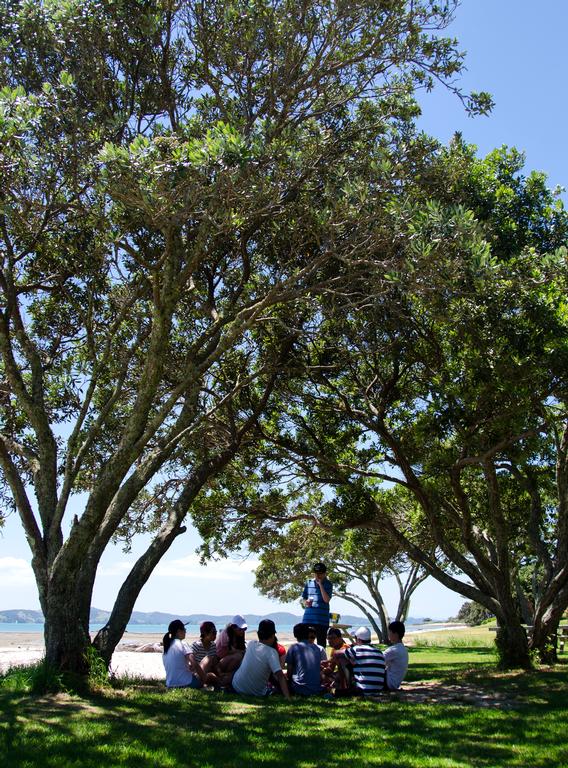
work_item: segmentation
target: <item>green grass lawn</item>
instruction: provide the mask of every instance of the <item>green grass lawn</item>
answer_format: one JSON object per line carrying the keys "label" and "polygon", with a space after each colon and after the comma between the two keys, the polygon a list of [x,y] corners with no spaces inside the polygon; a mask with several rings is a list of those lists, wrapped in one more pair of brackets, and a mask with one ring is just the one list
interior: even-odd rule
{"label": "green grass lawn", "polygon": [[142,686],[116,690],[109,689],[86,696],[59,695],[38,697],[0,689],[0,764],[8,768],[85,766],[94,768],[118,766],[166,768],[184,766],[243,768],[261,766],[315,768],[385,766],[408,768],[475,766],[520,766],[527,768],[568,766],[568,664],[564,661],[552,669],[542,669],[529,673],[496,673],[491,647],[413,647],[408,681],[425,680],[464,684],[511,697],[508,709],[486,709],[471,705],[390,701],[331,701],[316,699],[288,702],[275,697],[261,701],[233,696],[184,690],[166,693],[158,686]]}

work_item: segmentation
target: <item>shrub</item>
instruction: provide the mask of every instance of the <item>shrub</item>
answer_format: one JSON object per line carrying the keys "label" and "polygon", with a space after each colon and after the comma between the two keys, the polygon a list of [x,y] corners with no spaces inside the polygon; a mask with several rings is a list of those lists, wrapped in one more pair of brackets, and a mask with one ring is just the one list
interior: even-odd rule
{"label": "shrub", "polygon": [[462,622],[470,626],[477,626],[482,624],[489,619],[493,619],[493,614],[483,606],[475,602],[465,602],[460,608],[455,620]]}

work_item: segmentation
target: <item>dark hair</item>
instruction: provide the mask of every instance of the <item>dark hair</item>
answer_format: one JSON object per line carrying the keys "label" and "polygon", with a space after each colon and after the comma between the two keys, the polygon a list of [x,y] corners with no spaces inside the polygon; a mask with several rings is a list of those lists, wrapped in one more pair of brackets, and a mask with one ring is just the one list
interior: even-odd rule
{"label": "dark hair", "polygon": [[293,633],[295,638],[299,641],[304,641],[308,639],[309,631],[309,624],[301,622],[295,625],[293,629]]}
{"label": "dark hair", "polygon": [[269,619],[264,619],[260,621],[257,632],[258,638],[261,641],[265,640],[274,635],[275,635],[276,631],[275,625],[273,621]]}
{"label": "dark hair", "polygon": [[399,636],[400,640],[402,640],[405,634],[405,626],[403,622],[396,620],[388,624],[388,629]]}
{"label": "dark hair", "polygon": [[341,638],[342,634],[340,629],[336,627],[330,627],[327,633],[327,637],[336,637]]}
{"label": "dark hair", "polygon": [[216,625],[211,621],[203,621],[200,626],[200,635],[203,639],[204,635],[211,633],[212,631],[216,631]]}
{"label": "dark hair", "polygon": [[168,627],[168,631],[163,637],[162,643],[164,650],[164,654],[167,653],[171,644],[175,638],[175,636],[180,629],[185,630],[185,625],[181,620],[177,619],[170,622]]}
{"label": "dark hair", "polygon": [[231,624],[226,627],[227,634],[229,641],[228,646],[229,650],[245,650],[246,646],[244,636],[243,634],[236,634],[234,630],[239,628],[232,624]]}

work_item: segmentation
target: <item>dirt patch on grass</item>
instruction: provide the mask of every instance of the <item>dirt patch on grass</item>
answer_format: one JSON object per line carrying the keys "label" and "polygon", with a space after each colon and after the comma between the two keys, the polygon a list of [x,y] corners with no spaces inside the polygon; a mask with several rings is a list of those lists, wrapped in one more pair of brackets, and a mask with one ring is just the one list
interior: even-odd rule
{"label": "dirt patch on grass", "polygon": [[23,704],[22,711],[26,713],[35,715],[40,713],[46,716],[60,714],[62,709],[75,713],[100,715],[105,711],[87,700],[65,693],[60,692],[53,694],[46,694],[40,697],[28,700]]}
{"label": "dirt patch on grass", "polygon": [[385,701],[391,701],[421,703],[429,704],[434,703],[471,705],[483,708],[498,709],[512,709],[520,704],[515,698],[503,692],[490,691],[468,684],[450,684],[438,681],[417,681],[410,683],[404,683],[401,690],[382,694],[378,700]]}

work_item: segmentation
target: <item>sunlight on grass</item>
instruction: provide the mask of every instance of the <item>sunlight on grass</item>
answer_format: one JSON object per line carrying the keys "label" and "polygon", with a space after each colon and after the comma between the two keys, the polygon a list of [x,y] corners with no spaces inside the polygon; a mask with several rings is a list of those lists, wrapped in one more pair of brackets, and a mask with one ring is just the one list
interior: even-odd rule
{"label": "sunlight on grass", "polygon": [[466,629],[452,629],[432,632],[408,633],[405,640],[406,643],[414,647],[484,647],[493,648],[495,643],[495,633],[486,625],[478,627],[470,627]]}
{"label": "sunlight on grass", "polygon": [[380,701],[330,701],[317,698],[287,702],[277,696],[264,700],[186,690],[166,693],[154,686],[134,683],[122,690],[104,689],[86,696],[64,694],[39,696],[0,690],[0,750],[5,768],[110,768],[121,766],[128,768],[198,766],[202,768],[319,768],[340,763],[385,768],[396,764],[401,768],[490,768],[497,766],[520,768],[568,765],[565,735],[568,725],[565,703],[568,668],[566,664],[529,673],[496,673],[492,648],[460,645],[453,647],[412,647],[409,680],[440,680],[445,686],[457,682],[512,699],[512,707],[488,709],[459,703],[419,703],[387,697]]}

